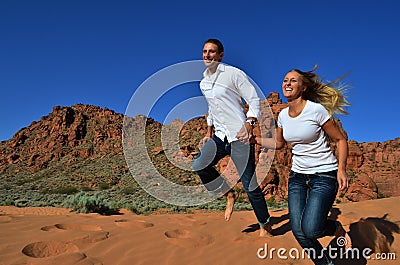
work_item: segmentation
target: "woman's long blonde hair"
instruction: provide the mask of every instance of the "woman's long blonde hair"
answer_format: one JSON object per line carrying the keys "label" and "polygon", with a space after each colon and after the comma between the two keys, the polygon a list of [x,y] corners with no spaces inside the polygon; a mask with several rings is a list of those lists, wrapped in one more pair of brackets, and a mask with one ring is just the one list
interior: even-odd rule
{"label": "woman's long blonde hair", "polygon": [[340,82],[345,76],[345,75],[331,82],[325,84],[316,73],[314,73],[318,66],[316,64],[311,71],[305,72],[298,69],[294,69],[289,72],[295,72],[299,74],[302,81],[307,87],[302,96],[304,99],[319,103],[325,107],[330,115],[336,114],[348,114],[348,112],[343,108],[350,105],[346,99],[344,95],[346,85],[340,84]]}

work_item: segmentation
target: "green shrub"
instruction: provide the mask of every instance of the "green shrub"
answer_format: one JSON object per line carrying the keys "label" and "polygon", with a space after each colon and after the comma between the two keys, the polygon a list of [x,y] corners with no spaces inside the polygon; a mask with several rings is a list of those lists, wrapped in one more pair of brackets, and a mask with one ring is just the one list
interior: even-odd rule
{"label": "green shrub", "polygon": [[22,199],[18,199],[14,201],[14,205],[17,207],[26,207],[28,206],[30,202],[29,200],[25,198],[20,198]]}
{"label": "green shrub", "polygon": [[14,206],[15,204],[14,200],[8,199],[6,199],[3,203],[4,206]]}
{"label": "green shrub", "polygon": [[53,190],[49,193],[58,194],[67,194],[69,195],[74,194],[78,192],[78,189],[74,187],[68,186],[66,187],[61,187]]}
{"label": "green shrub", "polygon": [[388,198],[389,196],[386,195],[381,193],[378,193],[378,199],[384,198]]}
{"label": "green shrub", "polygon": [[81,192],[73,196],[68,197],[63,203],[63,207],[70,208],[74,211],[80,213],[98,213],[103,215],[116,214],[117,210],[111,208],[107,202],[105,197],[101,196],[99,192],[96,193],[90,196],[84,193],[85,192]]}
{"label": "green shrub", "polygon": [[93,191],[93,189],[91,187],[85,186],[80,189],[83,191]]}
{"label": "green shrub", "polygon": [[103,182],[99,184],[99,188],[102,190],[105,190],[109,189],[109,185],[110,184]]}
{"label": "green shrub", "polygon": [[137,191],[138,190],[132,187],[126,187],[122,189],[121,192],[123,194],[128,195],[135,194]]}

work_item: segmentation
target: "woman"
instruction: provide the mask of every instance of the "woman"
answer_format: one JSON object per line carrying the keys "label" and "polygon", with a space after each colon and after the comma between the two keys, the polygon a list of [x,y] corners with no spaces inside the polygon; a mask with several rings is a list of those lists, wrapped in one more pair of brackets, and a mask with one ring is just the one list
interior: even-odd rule
{"label": "woman", "polygon": [[[288,99],[288,107],[282,110],[279,115],[275,142],[271,139],[256,139],[263,147],[281,149],[287,141],[292,147],[292,168],[289,176],[288,191],[289,195],[288,199],[290,219],[294,236],[302,247],[308,251],[315,264],[333,264],[330,258],[317,239],[326,236],[345,236],[347,243],[347,247],[351,246],[350,239],[339,222],[327,219],[328,214],[334,202],[338,190],[344,190],[349,186],[346,171],[346,164],[348,149],[347,141],[335,124],[331,116],[335,113],[347,114],[343,107],[349,105],[341,92],[341,88],[336,89],[332,87],[341,80],[339,79],[325,85],[314,72],[316,67],[307,73],[297,69],[289,71],[284,78],[282,85],[283,95]],[[328,137],[335,141],[337,149],[337,160],[329,146]]]}

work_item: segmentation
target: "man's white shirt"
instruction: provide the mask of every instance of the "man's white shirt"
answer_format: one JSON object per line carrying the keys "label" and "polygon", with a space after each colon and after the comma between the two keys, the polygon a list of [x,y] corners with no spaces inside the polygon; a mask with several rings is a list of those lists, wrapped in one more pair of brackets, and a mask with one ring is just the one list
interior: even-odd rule
{"label": "man's white shirt", "polygon": [[[214,126],[215,130],[215,135],[222,140],[226,137],[229,142],[237,140],[236,135],[243,126],[247,117],[254,117],[258,119],[260,114],[260,100],[255,89],[244,72],[237,68],[219,63],[216,72],[210,76],[207,68],[203,74],[203,78],[200,83],[200,88],[208,103],[208,111],[207,122],[208,126]],[[242,97],[249,106],[249,111],[245,114],[243,110]]]}

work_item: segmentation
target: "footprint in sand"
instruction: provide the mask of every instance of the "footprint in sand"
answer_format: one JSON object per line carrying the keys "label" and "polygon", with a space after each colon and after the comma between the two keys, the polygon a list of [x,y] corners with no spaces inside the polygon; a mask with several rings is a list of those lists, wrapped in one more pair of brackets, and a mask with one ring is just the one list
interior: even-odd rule
{"label": "footprint in sand", "polygon": [[185,221],[194,222],[196,221],[196,218],[193,216],[185,216]]}
{"label": "footprint in sand", "polygon": [[74,238],[70,241],[77,244],[84,243],[93,243],[101,241],[107,239],[109,236],[109,232],[103,231],[100,226],[86,225],[70,223],[71,224],[54,224],[56,225],[42,227],[41,230],[46,231],[67,231],[72,232],[69,237]]}
{"label": "footprint in sand", "polygon": [[200,226],[205,225],[208,223],[204,221],[200,221],[198,220],[193,216],[187,216],[182,219],[179,219],[178,224],[180,226],[192,227],[193,226]]}
{"label": "footprint in sand", "polygon": [[62,230],[69,230],[88,231],[102,231],[102,229],[100,226],[86,225],[76,224],[70,223],[72,224],[54,224],[56,225],[42,227],[41,230],[46,231],[50,231],[59,229]]}
{"label": "footprint in sand", "polygon": [[190,231],[183,229],[176,229],[174,230],[166,231],[165,234],[166,237],[169,238],[189,238],[190,236]]}
{"label": "footprint in sand", "polygon": [[79,252],[79,249],[75,244],[55,241],[50,241],[46,242],[42,241],[38,242],[32,243],[26,246],[22,249],[22,253],[30,257],[39,258],[45,258],[59,255],[67,253]]}
{"label": "footprint in sand", "polygon": [[88,257],[85,253],[79,252],[79,248],[75,244],[57,241],[43,241],[39,242],[32,243],[24,247],[22,251],[23,254],[30,257],[36,258],[36,260],[32,260],[31,264],[51,265],[56,264],[62,264],[67,265],[80,264],[91,265],[95,264],[99,265],[103,264],[97,259]]}
{"label": "footprint in sand", "polygon": [[147,222],[143,220],[135,220],[119,219],[121,220],[116,220],[114,221],[117,226],[125,228],[146,228],[153,227],[154,225],[153,223]]}
{"label": "footprint in sand", "polygon": [[164,234],[169,242],[175,245],[182,246],[180,247],[190,248],[209,245],[213,243],[214,242],[214,238],[212,236],[204,234],[198,232],[194,232],[184,229],[173,229],[175,230],[170,230],[165,232]]}
{"label": "footprint in sand", "polygon": [[265,241],[266,237],[262,237],[258,236],[258,233],[257,236],[256,236],[249,234],[243,234],[245,235],[241,235],[233,239],[233,242],[242,243],[247,242],[251,243],[250,242],[260,241],[261,242]]}

